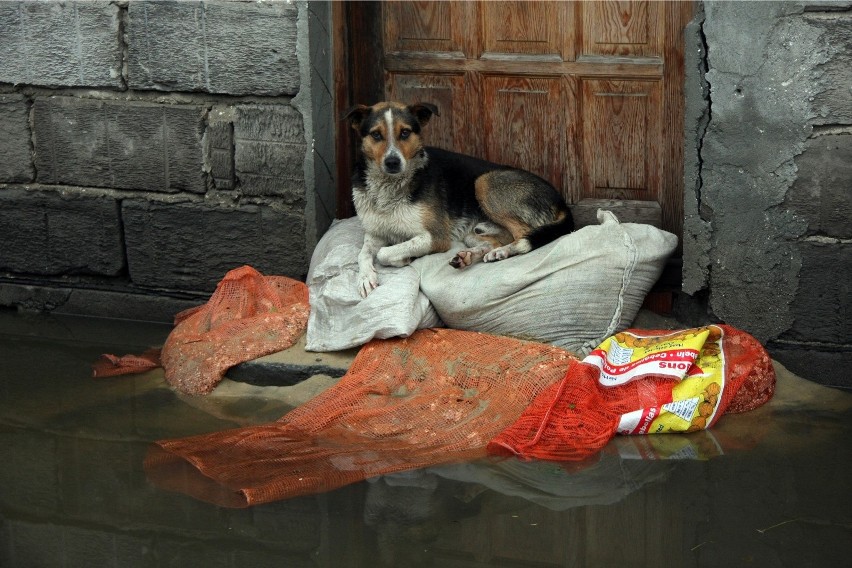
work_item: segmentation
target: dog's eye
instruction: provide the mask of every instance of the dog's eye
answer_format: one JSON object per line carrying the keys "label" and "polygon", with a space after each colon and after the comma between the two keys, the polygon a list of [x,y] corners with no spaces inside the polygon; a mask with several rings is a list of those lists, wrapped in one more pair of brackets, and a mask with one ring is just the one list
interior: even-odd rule
{"label": "dog's eye", "polygon": [[408,138],[411,134],[411,130],[406,128],[400,131],[400,139],[404,140]]}
{"label": "dog's eye", "polygon": [[378,141],[382,140],[382,134],[378,131],[374,131],[370,133],[370,135],[374,140]]}

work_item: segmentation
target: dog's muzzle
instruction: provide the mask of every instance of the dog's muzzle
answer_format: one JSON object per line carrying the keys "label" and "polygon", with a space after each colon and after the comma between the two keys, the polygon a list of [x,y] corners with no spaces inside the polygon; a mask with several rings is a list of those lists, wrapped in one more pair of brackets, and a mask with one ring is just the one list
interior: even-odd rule
{"label": "dog's muzzle", "polygon": [[402,161],[399,156],[391,155],[386,157],[383,161],[383,168],[385,172],[389,174],[396,174],[401,172],[402,166]]}

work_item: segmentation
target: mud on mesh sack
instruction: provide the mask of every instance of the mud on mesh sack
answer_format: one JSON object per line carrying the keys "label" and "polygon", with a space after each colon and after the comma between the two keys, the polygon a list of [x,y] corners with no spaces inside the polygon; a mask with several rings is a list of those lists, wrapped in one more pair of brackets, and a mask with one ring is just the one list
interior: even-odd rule
{"label": "mud on mesh sack", "polygon": [[295,496],[327,491],[374,476],[440,464],[467,461],[486,456],[485,445],[520,415],[529,402],[550,385],[561,380],[574,358],[569,352],[553,346],[457,330],[437,329],[416,331],[411,337],[372,341],[360,351],[347,374],[337,384],[274,423],[175,440],[159,441],[147,460],[148,476],[159,486],[227,506],[246,506]]}
{"label": "mud on mesh sack", "polygon": [[244,266],[227,272],[206,304],[179,313],[175,318],[175,327],[168,337],[161,351],[151,350],[140,356],[130,355],[119,357],[105,355],[93,365],[95,376],[100,377],[143,372],[162,365],[168,383],[181,392],[196,395],[206,394],[212,391],[232,366],[291,347],[305,331],[309,312],[308,289],[304,283],[285,277],[263,275],[250,266]]}
{"label": "mud on mesh sack", "polygon": [[289,278],[277,276],[264,276],[251,267],[245,266],[229,272],[219,284],[210,299],[204,306],[178,315],[179,322],[164,344],[161,357],[167,381],[177,389],[190,394],[206,394],[213,390],[231,366],[291,347],[305,330],[309,309],[307,287],[302,283]]}

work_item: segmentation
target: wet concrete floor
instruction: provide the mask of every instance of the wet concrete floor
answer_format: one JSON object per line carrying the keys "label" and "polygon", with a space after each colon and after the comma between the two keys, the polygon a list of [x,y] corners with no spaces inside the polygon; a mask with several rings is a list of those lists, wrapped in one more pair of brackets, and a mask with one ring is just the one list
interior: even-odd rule
{"label": "wet concrete floor", "polygon": [[752,413],[725,416],[712,431],[680,435],[617,438],[601,453],[582,465],[508,461],[447,466],[375,479],[320,495],[301,497],[247,509],[225,509],[157,488],[146,478],[142,463],[150,442],[273,420],[333,380],[320,376],[294,387],[257,387],[227,381],[213,396],[201,399],[177,395],[164,383],[161,370],[135,376],[91,379],[90,364],[102,353],[137,353],[162,343],[171,328],[152,324],[0,312],[0,567],[139,567],[158,566],[193,567],[409,566],[462,567],[756,566],[837,567],[852,565],[852,439],[852,394],[805,382],[780,367],[776,399]]}

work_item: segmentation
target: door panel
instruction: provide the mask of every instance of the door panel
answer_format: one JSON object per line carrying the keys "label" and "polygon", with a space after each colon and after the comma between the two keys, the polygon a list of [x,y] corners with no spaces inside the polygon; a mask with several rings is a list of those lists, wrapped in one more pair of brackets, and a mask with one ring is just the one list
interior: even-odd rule
{"label": "door panel", "polygon": [[[369,66],[380,65],[384,72],[384,98],[408,102],[425,101],[436,103],[441,112],[424,131],[428,143],[531,170],[552,182],[563,194],[583,223],[594,219],[594,209],[603,206],[616,210],[623,221],[650,222],[680,235],[682,219],[682,133],[683,29],[694,11],[689,2],[622,1],[610,0],[593,2],[423,2],[382,2],[376,5],[384,44],[372,58],[357,63],[351,77],[356,84],[359,75],[370,76]],[[350,29],[350,44],[359,36]],[[377,102],[358,100],[344,104]]]}
{"label": "door panel", "polygon": [[[522,164],[524,168],[550,181],[557,187],[564,187],[565,126],[565,117],[563,113],[553,112],[552,108],[564,108],[565,96],[561,78],[541,78],[502,76],[488,76],[483,79],[483,107],[487,110],[484,117],[485,158],[495,162],[509,164]],[[540,143],[547,139],[547,144]]]}
{"label": "door panel", "polygon": [[433,119],[436,123],[444,126],[433,129],[430,125],[423,129],[422,134],[427,144],[444,148],[464,148],[462,152],[471,152],[473,148],[465,144],[464,135],[467,130],[466,119],[465,74],[394,74],[388,90],[392,99],[409,102],[427,101],[436,105],[439,109],[440,116]]}
{"label": "door panel", "polygon": [[659,179],[659,157],[652,142],[660,140],[659,93],[659,82],[598,80],[584,80],[582,90],[584,163],[586,172],[582,198],[630,199],[657,200],[659,187],[653,182]]}
{"label": "door panel", "polygon": [[660,14],[672,8],[661,2],[625,0],[621,1],[614,0],[602,2],[581,2],[580,6],[583,13],[583,54],[629,57],[662,57],[662,47],[665,37],[662,25],[667,14]]}
{"label": "door panel", "polygon": [[474,24],[469,20],[472,12],[467,2],[412,1],[382,3],[383,13],[382,21],[385,32],[385,52],[401,54],[408,52],[415,54],[430,53],[434,56],[467,57],[472,56],[469,29]]}
{"label": "door panel", "polygon": [[565,12],[558,2],[528,2],[493,1],[482,3],[481,14],[483,46],[482,57],[496,58],[508,54],[517,54],[550,55],[558,59],[565,59],[563,35],[565,27],[561,17]]}

